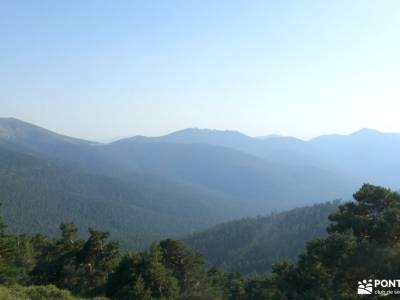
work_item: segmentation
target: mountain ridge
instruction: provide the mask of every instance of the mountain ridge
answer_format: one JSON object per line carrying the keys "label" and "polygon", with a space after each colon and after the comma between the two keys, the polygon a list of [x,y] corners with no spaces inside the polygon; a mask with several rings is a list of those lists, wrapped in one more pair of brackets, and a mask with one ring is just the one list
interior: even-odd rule
{"label": "mountain ridge", "polygon": [[[400,136],[400,133],[394,132],[386,132],[371,128],[364,127],[347,134],[340,134],[336,133],[328,134],[322,134],[309,139],[302,139],[297,137],[277,134],[270,134],[263,136],[250,136],[238,130],[225,130],[204,128],[192,127],[185,128],[176,130],[169,133],[158,136],[135,135],[123,137],[113,138],[108,142],[97,142],[93,140],[72,137],[67,135],[57,133],[57,132],[45,128],[22,120],[14,117],[0,117],[0,130],[3,129],[5,124],[10,124],[10,122],[16,125],[29,127],[33,127],[38,130],[45,131],[54,135],[68,139],[93,144],[98,144],[100,145],[113,143],[124,140],[135,139],[148,139],[148,140],[164,138],[169,138],[178,136],[202,134],[200,135],[210,134],[215,136],[228,135],[255,140],[282,139],[291,139],[299,141],[307,142],[324,137],[328,137],[333,136],[338,137],[342,137],[367,134],[371,134],[395,136]],[[0,132],[0,136],[4,137],[1,131]]]}
{"label": "mountain ridge", "polygon": [[[308,142],[289,137],[279,137],[262,140],[231,131],[190,129],[157,138],[140,137],[124,139],[111,143],[102,144],[66,137],[34,125],[14,119],[0,119],[0,150],[19,152],[33,157],[50,166],[42,167],[49,181],[57,179],[56,191],[40,184],[37,171],[27,168],[27,173],[18,173],[15,182],[3,180],[0,185],[7,193],[9,200],[18,180],[26,182],[27,189],[19,199],[19,205],[30,202],[30,198],[40,199],[40,193],[61,201],[59,206],[72,209],[63,197],[63,193],[78,203],[102,199],[104,206],[103,212],[113,212],[103,195],[109,195],[110,201],[120,202],[118,209],[125,218],[131,218],[123,213],[124,208],[136,203],[137,208],[133,211],[127,209],[133,215],[165,214],[169,217],[159,217],[161,224],[158,228],[166,228],[172,218],[176,224],[185,220],[187,214],[195,221],[209,214],[211,219],[205,223],[198,222],[193,226],[186,223],[185,227],[193,230],[234,218],[258,215],[340,198],[349,199],[353,191],[364,182],[378,183],[398,190],[400,159],[400,145],[396,135],[373,133],[372,141],[368,130],[352,136],[336,137],[329,136]],[[8,176],[15,171],[12,166],[2,165],[3,176]],[[73,197],[68,193],[78,187],[81,191]],[[78,217],[86,218],[83,208],[81,217],[75,209]],[[170,211],[167,203],[171,203],[175,211]],[[20,215],[15,222],[24,222]],[[66,183],[60,186],[63,177]],[[175,203],[173,198],[182,199]],[[68,170],[74,170],[73,177]],[[181,232],[174,224],[177,233]],[[35,223],[29,223],[33,229]],[[124,226],[124,235],[128,232]]]}

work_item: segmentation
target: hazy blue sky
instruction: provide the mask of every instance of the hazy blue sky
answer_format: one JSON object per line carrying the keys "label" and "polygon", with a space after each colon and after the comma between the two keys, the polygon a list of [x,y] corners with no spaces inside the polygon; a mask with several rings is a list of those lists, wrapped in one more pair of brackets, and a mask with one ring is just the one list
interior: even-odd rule
{"label": "hazy blue sky", "polygon": [[400,1],[338,1],[218,1],[190,0],[174,1],[156,0],[130,1],[36,1],[0,0],[0,117],[13,116],[70,135],[93,139],[102,139],[139,134],[158,135],[188,127],[235,129],[251,135],[263,135],[273,133],[306,137],[332,132],[347,133],[363,127],[369,127],[384,131],[400,131]]}

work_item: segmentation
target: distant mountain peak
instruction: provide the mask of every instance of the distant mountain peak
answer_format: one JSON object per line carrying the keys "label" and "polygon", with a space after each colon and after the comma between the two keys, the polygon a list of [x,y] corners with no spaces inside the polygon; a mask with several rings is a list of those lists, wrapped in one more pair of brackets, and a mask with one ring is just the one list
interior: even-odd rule
{"label": "distant mountain peak", "polygon": [[10,140],[22,142],[28,142],[35,141],[38,143],[46,141],[52,141],[50,142],[61,141],[71,143],[99,144],[95,142],[91,142],[81,139],[71,137],[54,132],[34,124],[23,121],[16,118],[11,117],[9,118],[0,118],[0,139],[6,140]]}
{"label": "distant mountain peak", "polygon": [[381,134],[383,133],[379,131],[374,129],[367,128],[363,128],[353,133],[352,135],[364,135],[369,134],[367,135],[374,134]]}
{"label": "distant mountain peak", "polygon": [[284,136],[277,134],[270,134],[268,135],[262,136],[258,136],[255,138],[264,140],[266,139],[277,138],[283,138]]}
{"label": "distant mountain peak", "polygon": [[158,138],[165,141],[182,143],[203,143],[220,144],[227,141],[237,143],[254,139],[238,131],[228,130],[209,129],[191,128],[186,128],[160,137]]}
{"label": "distant mountain peak", "polygon": [[192,134],[214,135],[231,135],[244,136],[248,136],[236,130],[225,130],[213,129],[193,128],[187,128],[185,129],[179,130],[166,135],[167,136],[175,135]]}

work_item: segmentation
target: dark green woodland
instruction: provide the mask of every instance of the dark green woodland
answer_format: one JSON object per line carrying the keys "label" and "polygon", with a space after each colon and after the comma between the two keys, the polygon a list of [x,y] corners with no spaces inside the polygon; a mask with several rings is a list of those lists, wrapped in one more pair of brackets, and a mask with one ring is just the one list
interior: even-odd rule
{"label": "dark green woodland", "polygon": [[[295,261],[279,261],[274,264],[270,273],[262,275],[244,276],[239,273],[223,271],[207,265],[204,258],[177,240],[167,239],[154,243],[144,251],[122,250],[117,242],[114,242],[107,232],[89,228],[87,239],[79,238],[76,226],[71,223],[64,223],[59,226],[60,234],[58,238],[51,238],[40,234],[32,236],[7,234],[6,226],[1,222],[0,239],[0,299],[74,299],[78,298],[115,299],[211,299],[244,300],[281,299],[361,299],[356,293],[357,282],[363,278],[396,278],[400,272],[400,195],[388,189],[367,184],[354,194],[354,201],[341,204],[329,217],[326,237],[313,239],[307,242],[305,249]],[[329,210],[335,203],[318,207],[319,210]],[[300,211],[296,210],[286,214],[296,214]],[[281,228],[284,233],[288,228]]]}

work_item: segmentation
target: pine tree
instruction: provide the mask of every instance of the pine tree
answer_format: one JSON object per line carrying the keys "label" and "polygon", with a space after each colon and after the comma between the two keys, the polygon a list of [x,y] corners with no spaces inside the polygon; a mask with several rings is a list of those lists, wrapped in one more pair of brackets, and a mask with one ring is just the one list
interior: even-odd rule
{"label": "pine tree", "polygon": [[77,254],[77,268],[78,286],[79,294],[91,296],[105,292],[108,275],[116,266],[119,255],[119,244],[115,242],[106,243],[110,233],[106,232],[100,231],[89,228],[90,236],[81,249]]}
{"label": "pine tree", "polygon": [[173,276],[178,280],[182,294],[187,294],[195,292],[203,287],[202,284],[205,279],[205,274],[202,268],[203,268],[204,262],[201,256],[187,248],[182,242],[174,240],[169,239],[159,242],[159,245],[162,257],[162,262],[167,269],[172,270]]}
{"label": "pine tree", "polygon": [[16,248],[16,242],[15,238],[6,234],[5,230],[7,227],[0,218],[0,284],[9,283],[15,281],[15,267],[11,264],[15,256]]}
{"label": "pine tree", "polygon": [[140,300],[150,300],[152,299],[151,294],[152,294],[151,291],[146,288],[145,285],[143,278],[139,275],[135,282],[132,290],[127,293],[127,298],[125,299]]}

